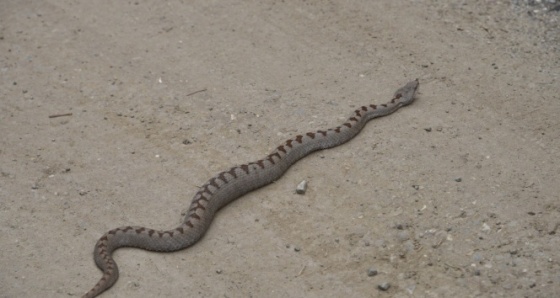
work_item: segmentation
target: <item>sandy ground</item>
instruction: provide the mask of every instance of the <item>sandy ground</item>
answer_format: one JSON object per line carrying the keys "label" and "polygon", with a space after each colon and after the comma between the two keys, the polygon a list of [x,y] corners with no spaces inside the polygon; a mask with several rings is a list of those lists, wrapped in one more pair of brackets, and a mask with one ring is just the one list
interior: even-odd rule
{"label": "sandy ground", "polygon": [[[550,11],[518,1],[299,1],[237,2],[207,1],[0,1],[0,174],[0,297],[79,297],[102,276],[92,260],[93,245],[106,230],[125,225],[142,225],[159,229],[173,228],[180,222],[194,192],[211,176],[234,165],[258,159],[292,135],[338,125],[359,105],[386,102],[398,87],[417,77],[422,86],[416,102],[392,115],[372,122],[349,144],[311,155],[291,168],[280,181],[247,195],[221,211],[203,240],[188,250],[167,254],[120,248],[115,255],[121,270],[119,282],[102,296],[106,297],[560,297],[560,75],[557,8],[548,0]],[[304,196],[293,194],[297,183],[308,179],[310,187]],[[384,283],[391,285],[385,292],[377,288]],[[367,270],[377,270],[378,274],[370,277]],[[72,113],[51,119],[49,115]]]}

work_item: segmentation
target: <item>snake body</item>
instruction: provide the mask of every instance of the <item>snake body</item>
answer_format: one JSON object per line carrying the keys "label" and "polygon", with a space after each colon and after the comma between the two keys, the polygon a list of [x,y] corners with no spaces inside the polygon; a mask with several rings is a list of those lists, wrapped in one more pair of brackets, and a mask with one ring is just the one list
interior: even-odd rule
{"label": "snake body", "polygon": [[286,141],[263,159],[233,167],[214,176],[202,185],[194,197],[182,224],[171,230],[161,231],[139,226],[128,226],[116,228],[105,233],[97,242],[94,249],[94,259],[96,264],[103,272],[102,277],[92,289],[82,297],[86,298],[95,297],[111,287],[118,279],[118,267],[112,256],[112,252],[121,247],[135,247],[151,251],[164,252],[178,251],[194,244],[205,234],[218,210],[239,197],[251,191],[264,186],[280,178],[291,165],[312,152],[337,146],[348,141],[358,134],[369,120],[391,114],[401,107],[411,103],[420,83],[416,80],[408,83],[396,91],[393,98],[387,104],[363,106],[355,110],[345,123],[334,128],[298,135]]}

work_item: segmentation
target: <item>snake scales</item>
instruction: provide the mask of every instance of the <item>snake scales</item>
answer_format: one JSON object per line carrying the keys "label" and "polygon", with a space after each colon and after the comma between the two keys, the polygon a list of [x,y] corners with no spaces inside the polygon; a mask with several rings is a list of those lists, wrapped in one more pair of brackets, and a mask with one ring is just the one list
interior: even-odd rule
{"label": "snake scales", "polygon": [[420,83],[416,80],[408,83],[396,91],[393,98],[387,104],[363,106],[353,112],[349,119],[341,125],[334,128],[298,135],[286,141],[266,157],[257,161],[233,167],[214,176],[203,185],[195,195],[182,224],[173,229],[165,231],[159,231],[148,228],[136,226],[119,227],[104,234],[97,242],[94,249],[94,259],[96,264],[103,272],[103,276],[93,288],[82,297],[95,297],[112,286],[118,279],[118,267],[112,256],[112,252],[121,247],[135,247],[157,252],[171,252],[186,248],[194,244],[204,235],[218,210],[237,198],[251,191],[269,184],[282,176],[291,165],[312,152],[341,145],[356,136],[369,120],[391,114],[401,107],[411,103]]}

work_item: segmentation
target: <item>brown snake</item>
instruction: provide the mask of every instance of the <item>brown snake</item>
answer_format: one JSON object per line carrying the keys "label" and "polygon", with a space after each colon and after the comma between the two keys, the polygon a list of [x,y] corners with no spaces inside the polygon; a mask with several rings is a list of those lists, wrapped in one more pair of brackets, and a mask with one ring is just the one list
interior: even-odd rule
{"label": "brown snake", "polygon": [[194,244],[205,234],[218,210],[239,197],[251,191],[269,184],[282,176],[293,163],[315,151],[335,147],[348,141],[358,134],[369,120],[391,114],[401,107],[412,103],[420,82],[416,80],[408,83],[396,91],[393,98],[387,104],[363,106],[354,111],[348,120],[340,126],[334,128],[298,135],[286,141],[263,159],[233,167],[214,176],[202,185],[194,197],[182,224],[173,229],[165,231],[159,231],[148,228],[136,226],[128,226],[116,228],[104,234],[97,242],[94,249],[94,259],[96,264],[103,272],[103,276],[93,288],[82,297],[95,297],[112,286],[118,279],[118,267],[112,256],[112,252],[121,247],[136,247],[151,251],[164,252],[171,252],[186,248]]}

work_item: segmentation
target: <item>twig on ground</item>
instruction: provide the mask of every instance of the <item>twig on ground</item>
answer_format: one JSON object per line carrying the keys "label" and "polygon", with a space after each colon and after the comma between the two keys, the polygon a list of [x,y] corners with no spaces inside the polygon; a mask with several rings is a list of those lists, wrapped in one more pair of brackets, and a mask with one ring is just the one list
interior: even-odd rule
{"label": "twig on ground", "polygon": [[206,88],[196,91],[190,93],[185,96],[187,97],[193,95],[197,93],[203,92],[208,90],[206,89],[208,88]]}
{"label": "twig on ground", "polygon": [[72,113],[65,113],[63,114],[56,114],[50,115],[47,117],[51,118],[54,118],[68,116],[72,116]]}

